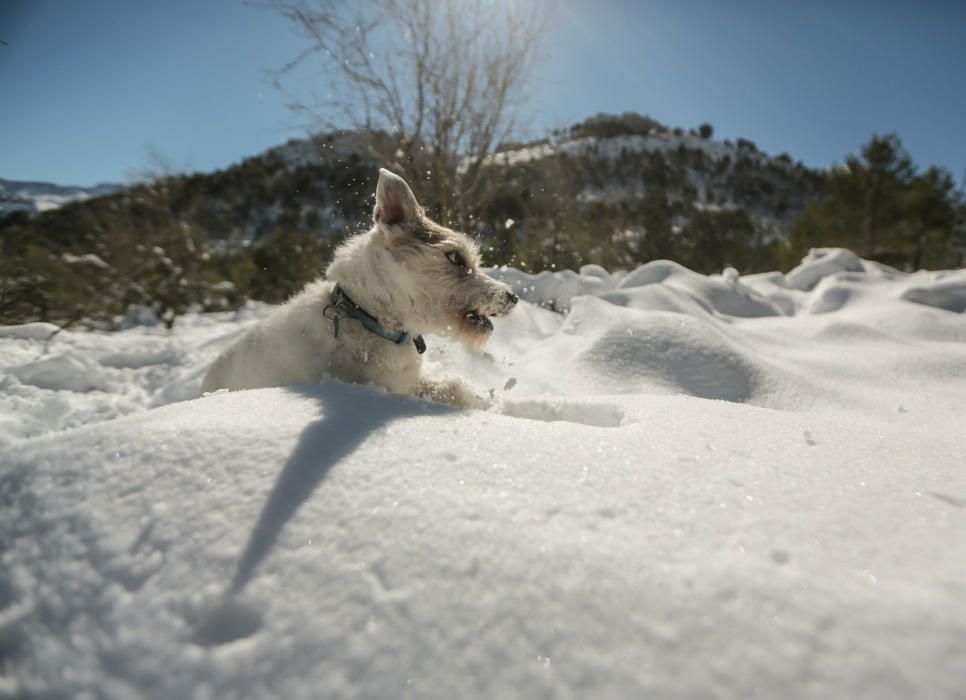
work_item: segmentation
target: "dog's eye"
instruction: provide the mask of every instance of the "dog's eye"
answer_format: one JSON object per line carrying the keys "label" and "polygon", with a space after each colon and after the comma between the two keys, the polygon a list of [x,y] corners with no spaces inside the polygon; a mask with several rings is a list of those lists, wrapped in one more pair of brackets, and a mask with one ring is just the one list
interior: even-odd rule
{"label": "dog's eye", "polygon": [[453,264],[463,268],[467,268],[466,262],[462,256],[458,251],[450,251],[446,253],[447,259]]}

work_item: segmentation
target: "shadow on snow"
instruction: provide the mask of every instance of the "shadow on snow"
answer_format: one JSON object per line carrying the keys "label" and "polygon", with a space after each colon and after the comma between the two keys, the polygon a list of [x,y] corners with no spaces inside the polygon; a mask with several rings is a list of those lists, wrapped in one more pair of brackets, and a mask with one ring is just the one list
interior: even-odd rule
{"label": "shadow on snow", "polygon": [[283,528],[339,461],[353,452],[373,433],[399,418],[426,415],[438,415],[456,410],[401,395],[381,393],[373,389],[335,383],[319,385],[289,387],[289,391],[317,401],[325,415],[306,426],[300,436],[294,450],[281,470],[238,563],[229,591],[236,594],[243,589],[258,566],[270,552]]}
{"label": "shadow on snow", "polygon": [[237,564],[234,575],[223,596],[208,609],[196,623],[193,642],[208,647],[223,644],[255,634],[262,624],[261,613],[239,595],[251,579],[256,569],[269,555],[283,529],[341,459],[350,455],[373,433],[400,418],[451,413],[454,409],[401,395],[382,393],[371,388],[333,383],[287,387],[292,393],[315,401],[324,414],[304,427],[291,454],[281,469]]}

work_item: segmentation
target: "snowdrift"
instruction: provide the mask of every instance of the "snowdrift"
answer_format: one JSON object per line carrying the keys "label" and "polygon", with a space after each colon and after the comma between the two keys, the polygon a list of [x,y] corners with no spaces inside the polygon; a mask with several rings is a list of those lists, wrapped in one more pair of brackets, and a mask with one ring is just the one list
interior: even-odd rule
{"label": "snowdrift", "polygon": [[431,362],[493,391],[501,407],[489,412],[459,411],[366,387],[329,383],[197,397],[200,377],[218,351],[267,311],[255,303],[233,314],[187,316],[173,332],[140,324],[114,334],[63,332],[38,324],[0,329],[0,697],[714,697],[958,697],[966,683],[966,442],[966,321],[966,271],[900,273],[839,250],[817,250],[790,274],[702,276],[663,260],[621,275],[596,268],[533,276],[511,269],[493,270],[526,300],[498,327],[485,353],[476,356],[440,339],[429,339]]}

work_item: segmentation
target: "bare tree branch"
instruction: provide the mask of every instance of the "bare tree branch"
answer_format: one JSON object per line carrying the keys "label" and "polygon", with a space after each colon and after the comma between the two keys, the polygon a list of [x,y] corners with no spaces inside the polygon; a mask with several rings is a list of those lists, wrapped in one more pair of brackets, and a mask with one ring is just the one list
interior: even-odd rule
{"label": "bare tree branch", "polygon": [[496,147],[516,131],[518,109],[525,104],[546,31],[548,14],[542,0],[520,3],[494,3],[483,0],[377,0],[356,4],[327,0],[272,0],[271,4],[290,21],[309,45],[278,71],[281,76],[312,60],[322,65],[328,96],[310,103],[296,101],[292,107],[315,118],[317,127],[329,129],[348,128],[370,133],[368,147],[373,156],[406,176],[425,205],[443,220],[454,220],[466,227],[492,198],[495,183],[485,175]]}

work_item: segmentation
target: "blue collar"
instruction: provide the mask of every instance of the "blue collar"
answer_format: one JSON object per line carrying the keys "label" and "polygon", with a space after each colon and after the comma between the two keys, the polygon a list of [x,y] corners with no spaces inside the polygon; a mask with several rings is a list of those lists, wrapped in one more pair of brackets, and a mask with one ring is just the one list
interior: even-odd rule
{"label": "blue collar", "polygon": [[[326,311],[330,308],[340,309],[348,316],[358,321],[369,331],[397,345],[402,345],[412,340],[418,353],[421,354],[425,352],[426,346],[422,336],[418,335],[414,337],[407,331],[389,331],[374,317],[354,302],[337,283],[331,294],[331,304],[323,308],[323,314],[327,319]],[[338,315],[329,319],[334,321],[334,331],[337,338],[338,335]]]}

